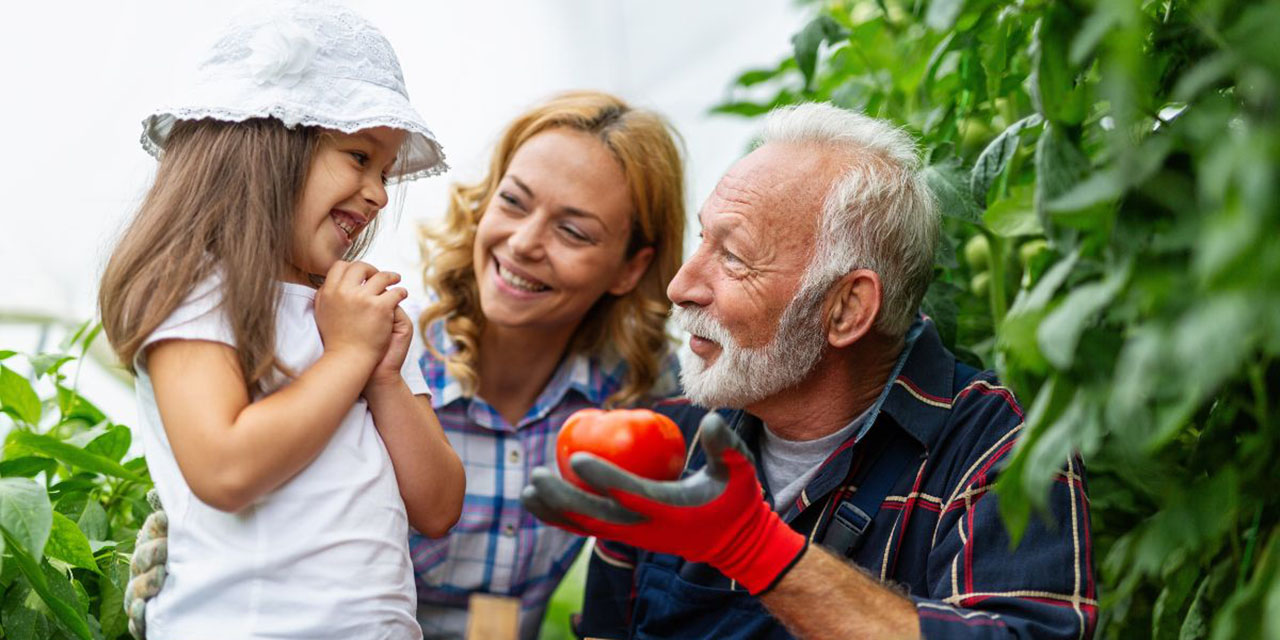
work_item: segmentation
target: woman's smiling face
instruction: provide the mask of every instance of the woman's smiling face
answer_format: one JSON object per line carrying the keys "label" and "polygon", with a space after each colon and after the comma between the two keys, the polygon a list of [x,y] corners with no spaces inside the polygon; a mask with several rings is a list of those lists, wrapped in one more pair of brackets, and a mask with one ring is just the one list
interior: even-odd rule
{"label": "woman's smiling face", "polygon": [[629,258],[625,255],[632,231],[632,208],[627,179],[619,162],[597,137],[570,129],[552,129],[533,136],[517,149],[478,223],[473,258],[482,310],[487,321],[498,327],[540,329],[556,334],[573,331],[598,299],[604,294],[623,295],[634,287],[650,262],[653,250],[645,247]]}

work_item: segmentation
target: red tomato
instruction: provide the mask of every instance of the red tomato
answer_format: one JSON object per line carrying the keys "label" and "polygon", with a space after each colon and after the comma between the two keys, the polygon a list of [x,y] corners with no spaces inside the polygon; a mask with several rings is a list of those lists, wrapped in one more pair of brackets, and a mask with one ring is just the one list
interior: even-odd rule
{"label": "red tomato", "polygon": [[563,478],[580,487],[590,490],[571,468],[568,462],[571,454],[579,451],[591,453],[615,464],[621,468],[637,475],[654,480],[673,480],[678,478],[683,468],[686,454],[684,438],[675,423],[665,416],[646,409],[604,411],[599,409],[582,409],[570,416],[559,432],[556,451],[557,462]]}

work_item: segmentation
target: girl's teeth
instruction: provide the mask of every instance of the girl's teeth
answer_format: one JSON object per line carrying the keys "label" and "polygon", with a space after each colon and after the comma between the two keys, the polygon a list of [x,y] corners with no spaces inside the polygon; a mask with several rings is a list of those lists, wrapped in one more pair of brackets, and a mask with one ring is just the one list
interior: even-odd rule
{"label": "girl's teeth", "polygon": [[353,233],[354,227],[347,222],[334,216],[334,223],[338,226],[349,236]]}
{"label": "girl's teeth", "polygon": [[499,274],[505,282],[517,288],[532,292],[537,292],[547,289],[546,285],[541,285],[530,281],[510,272],[499,264],[498,269]]}

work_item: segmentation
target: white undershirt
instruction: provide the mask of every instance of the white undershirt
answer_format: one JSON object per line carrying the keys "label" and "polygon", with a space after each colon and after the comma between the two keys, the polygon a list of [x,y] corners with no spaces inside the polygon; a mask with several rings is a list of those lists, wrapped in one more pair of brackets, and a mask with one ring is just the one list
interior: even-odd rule
{"label": "white undershirt", "polygon": [[796,499],[817,472],[821,463],[861,425],[866,415],[866,411],[840,430],[814,440],[787,440],[773,433],[766,424],[761,431],[760,447],[765,478],[773,494],[775,510],[781,512]]}

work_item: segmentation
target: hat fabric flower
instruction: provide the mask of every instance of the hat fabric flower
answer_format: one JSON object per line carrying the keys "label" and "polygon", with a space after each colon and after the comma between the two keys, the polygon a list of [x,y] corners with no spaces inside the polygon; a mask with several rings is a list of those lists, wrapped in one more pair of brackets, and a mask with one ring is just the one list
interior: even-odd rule
{"label": "hat fabric flower", "polygon": [[274,84],[286,87],[294,87],[299,83],[313,62],[319,47],[311,33],[297,25],[278,20],[272,20],[256,32],[248,43],[250,54],[246,63],[254,80],[260,85]]}

